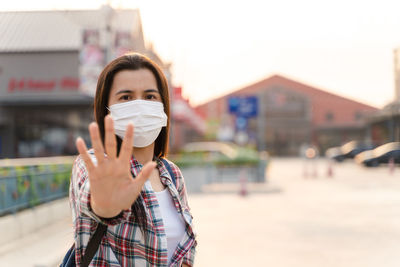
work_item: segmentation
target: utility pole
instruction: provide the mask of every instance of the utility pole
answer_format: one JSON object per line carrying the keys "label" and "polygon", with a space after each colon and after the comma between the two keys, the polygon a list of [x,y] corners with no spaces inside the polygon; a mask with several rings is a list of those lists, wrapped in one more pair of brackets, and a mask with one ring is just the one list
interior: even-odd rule
{"label": "utility pole", "polygon": [[400,102],[400,48],[396,48],[393,52],[394,60],[394,69],[395,87],[395,102]]}
{"label": "utility pole", "polygon": [[107,3],[101,7],[101,9],[104,15],[105,19],[105,27],[104,31],[106,44],[105,45],[105,56],[106,64],[108,64],[112,59],[112,36],[113,32],[112,25],[112,20],[114,11],[112,7],[111,6],[111,0],[107,0]]}
{"label": "utility pole", "polygon": [[258,96],[259,100],[258,102],[258,106],[257,123],[257,133],[258,147],[259,151],[266,151],[267,149],[266,139],[265,139],[267,127],[266,126],[266,109],[265,105],[266,101],[266,93],[262,91]]}

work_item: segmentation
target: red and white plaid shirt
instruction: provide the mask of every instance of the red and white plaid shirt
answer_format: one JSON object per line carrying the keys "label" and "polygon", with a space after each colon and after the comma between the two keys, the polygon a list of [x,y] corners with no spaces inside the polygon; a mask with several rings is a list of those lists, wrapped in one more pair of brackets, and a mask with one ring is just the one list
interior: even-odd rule
{"label": "red and white plaid shirt", "polygon": [[[90,206],[90,186],[88,178],[88,173],[82,158],[78,156],[73,166],[70,190],[70,203],[72,211],[74,228],[77,266],[81,265],[81,258],[87,246],[89,239],[93,234],[99,222],[107,225],[107,232],[102,239],[100,246],[92,260],[90,266],[168,266],[167,241],[160,208],[155,194],[150,185],[146,182],[139,197],[144,206],[147,217],[147,235],[143,235],[138,225],[134,220],[131,210],[125,210],[115,218],[107,219],[98,217],[92,210]],[[195,249],[197,244],[192,222],[192,216],[188,205],[184,179],[178,167],[168,160],[176,180],[176,188],[173,183],[168,171],[161,160],[157,159],[157,166],[160,173],[161,181],[168,189],[172,196],[176,209],[186,223],[186,230],[171,259],[170,266],[180,266],[184,263],[193,267]],[[132,157],[131,162],[131,169],[135,178],[143,166]]]}

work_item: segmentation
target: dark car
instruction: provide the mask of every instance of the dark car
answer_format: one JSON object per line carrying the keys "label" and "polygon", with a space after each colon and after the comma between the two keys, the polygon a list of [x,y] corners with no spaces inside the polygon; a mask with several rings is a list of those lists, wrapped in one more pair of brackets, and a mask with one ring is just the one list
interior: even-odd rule
{"label": "dark car", "polygon": [[345,158],[353,158],[358,154],[364,151],[370,150],[376,148],[372,145],[364,142],[355,141],[351,141],[341,146],[341,150]]}
{"label": "dark car", "polygon": [[346,159],[353,158],[358,154],[364,151],[370,150],[374,148],[374,146],[370,144],[364,142],[354,141],[350,141],[341,146],[329,148],[325,153],[325,155],[329,158],[334,160],[338,162],[342,162]]}
{"label": "dark car", "polygon": [[393,159],[394,163],[400,163],[400,142],[392,142],[380,146],[372,150],[369,150],[362,152],[355,157],[355,161],[360,164],[370,167],[378,166],[383,163],[389,163],[390,159]]}

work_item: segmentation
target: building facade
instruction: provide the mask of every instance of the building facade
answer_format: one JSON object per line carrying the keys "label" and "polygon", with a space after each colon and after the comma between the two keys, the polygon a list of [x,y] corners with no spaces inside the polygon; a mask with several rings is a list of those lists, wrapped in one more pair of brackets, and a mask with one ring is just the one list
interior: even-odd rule
{"label": "building facade", "polygon": [[93,119],[93,99],[98,75],[107,62],[117,56],[132,50],[146,53],[139,12],[138,10],[113,10],[106,6],[98,10],[7,12],[0,12],[0,74],[0,158],[29,157],[76,154],[75,137],[80,136],[89,141],[87,126]]}
{"label": "building facade", "polygon": [[393,52],[394,65],[394,97],[392,101],[386,105],[380,110],[367,118],[367,124],[368,134],[369,138],[373,144],[377,146],[389,142],[400,142],[400,48],[396,48]]}
{"label": "building facade", "polygon": [[198,141],[202,141],[206,130],[205,119],[190,105],[189,101],[182,96],[182,87],[174,87],[170,90],[171,94],[171,101],[172,103],[171,108],[172,120],[171,118],[170,137],[170,153],[177,153],[186,143]]}
{"label": "building facade", "polygon": [[[215,132],[214,136],[209,134],[210,138],[220,139],[220,132],[230,132],[223,129],[231,128],[231,135],[225,135],[225,141],[240,141],[240,134],[244,135],[245,143],[255,146],[260,150],[266,150],[274,155],[298,155],[300,148],[303,144],[311,144],[317,146],[322,153],[329,147],[340,145],[351,140],[363,140],[368,137],[365,121],[366,116],[375,112],[376,108],[348,99],[278,75],[274,75],[266,79],[236,91],[230,94],[196,107],[198,111],[205,116],[211,125],[210,130]],[[231,106],[232,101],[236,99],[242,99],[256,97],[257,109],[256,116],[242,118],[233,112]]]}

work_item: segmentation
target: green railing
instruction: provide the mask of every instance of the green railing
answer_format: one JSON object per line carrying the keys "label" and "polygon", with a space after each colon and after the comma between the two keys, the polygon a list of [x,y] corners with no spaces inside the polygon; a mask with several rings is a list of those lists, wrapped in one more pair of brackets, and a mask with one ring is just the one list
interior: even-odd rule
{"label": "green railing", "polygon": [[72,164],[75,157],[52,157],[50,158],[12,159],[0,160],[0,216],[10,213],[14,213],[22,209],[29,208],[56,199],[64,197],[68,195]]}

